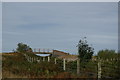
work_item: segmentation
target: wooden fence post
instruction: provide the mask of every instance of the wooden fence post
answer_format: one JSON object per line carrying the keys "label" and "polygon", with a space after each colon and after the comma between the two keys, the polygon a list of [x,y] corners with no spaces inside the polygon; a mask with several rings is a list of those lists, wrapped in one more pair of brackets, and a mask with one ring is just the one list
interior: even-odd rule
{"label": "wooden fence post", "polygon": [[81,73],[80,72],[80,59],[78,59],[77,62],[77,74]]}
{"label": "wooden fence post", "polygon": [[56,57],[55,59],[55,65],[56,63]]}
{"label": "wooden fence post", "polygon": [[37,59],[35,56],[35,61],[36,63]]}
{"label": "wooden fence post", "polygon": [[33,58],[31,56],[31,62],[33,62]]}
{"label": "wooden fence post", "polygon": [[34,57],[32,57],[32,62],[34,62]]}
{"label": "wooden fence post", "polygon": [[45,57],[43,57],[43,61],[45,61]]}
{"label": "wooden fence post", "polygon": [[33,63],[35,61],[33,56]]}
{"label": "wooden fence post", "polygon": [[32,62],[32,60],[30,56],[29,58],[29,62]]}
{"label": "wooden fence post", "polygon": [[66,65],[65,67],[66,62],[65,64],[65,59],[63,59],[63,70],[66,70]]}
{"label": "wooden fence post", "polygon": [[101,67],[101,60],[98,60],[98,79],[102,78],[101,77],[101,72],[102,74]]}
{"label": "wooden fence post", "polygon": [[26,58],[28,61],[29,63],[30,61],[30,57],[26,57]]}
{"label": "wooden fence post", "polygon": [[32,57],[32,62],[34,62],[34,57]]}
{"label": "wooden fence post", "polygon": [[50,57],[48,55],[48,62],[50,62]]}

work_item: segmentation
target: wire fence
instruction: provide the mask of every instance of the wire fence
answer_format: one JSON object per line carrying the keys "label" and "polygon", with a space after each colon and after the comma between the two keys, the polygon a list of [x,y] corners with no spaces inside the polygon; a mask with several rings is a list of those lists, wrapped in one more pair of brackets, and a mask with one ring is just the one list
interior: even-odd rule
{"label": "wire fence", "polygon": [[[120,59],[119,58],[103,59],[97,59],[87,60],[87,59],[82,62],[81,63],[81,60],[79,64],[79,60],[72,61],[68,61],[68,60],[64,58],[65,59],[60,59],[55,57],[49,56],[49,59],[47,55],[47,57],[43,57],[37,56],[34,54],[26,53],[28,54],[23,54],[23,55],[28,62],[31,63],[38,63],[42,64],[42,62],[46,62],[45,61],[49,63],[50,61],[50,64],[55,64],[59,66],[58,68],[64,71],[64,72],[68,72],[72,74],[76,75],[83,78],[83,77],[92,78],[120,78],[119,73],[120,75],[120,65],[119,67],[120,63]],[[51,72],[47,71],[46,74]],[[25,68],[20,68],[23,69]],[[17,67],[16,65],[15,67]],[[38,65],[39,67],[39,64]]]}
{"label": "wire fence", "polygon": [[[90,60],[83,60],[85,61],[80,63],[80,67],[77,66],[77,60],[73,61],[67,61],[66,59],[62,59],[54,58],[49,61],[51,61],[55,64],[58,64],[60,69],[63,69],[64,71],[72,73],[77,74],[78,67],[80,71],[78,75],[81,76],[95,77],[98,78],[114,78],[119,77],[119,72],[118,70],[120,66],[118,66],[118,65],[120,61],[120,59],[116,58],[118,59],[113,58],[109,59],[103,59],[105,60],[100,59]],[[45,60],[41,57],[33,56],[35,57],[30,57],[30,54],[29,57],[26,55],[25,55],[27,60],[30,62],[38,61],[37,62],[48,60],[45,58]]]}

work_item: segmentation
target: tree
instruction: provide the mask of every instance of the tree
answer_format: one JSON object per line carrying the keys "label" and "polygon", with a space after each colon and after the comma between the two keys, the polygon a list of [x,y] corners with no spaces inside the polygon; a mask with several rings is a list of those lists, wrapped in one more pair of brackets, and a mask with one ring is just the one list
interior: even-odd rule
{"label": "tree", "polygon": [[118,55],[116,53],[115,50],[110,50],[106,49],[104,50],[100,50],[98,53],[98,57],[102,59],[105,59],[116,58],[114,57]]}
{"label": "tree", "polygon": [[78,57],[79,57],[81,62],[87,60],[85,59],[90,60],[91,59],[94,52],[94,49],[88,45],[87,40],[85,40],[86,38],[85,36],[84,39],[79,41],[78,46],[77,44],[78,50],[78,55],[79,53]]}
{"label": "tree", "polygon": [[16,52],[32,52],[32,49],[28,46],[27,45],[22,43],[18,43],[18,45],[16,46],[18,46],[16,50],[18,51]]}

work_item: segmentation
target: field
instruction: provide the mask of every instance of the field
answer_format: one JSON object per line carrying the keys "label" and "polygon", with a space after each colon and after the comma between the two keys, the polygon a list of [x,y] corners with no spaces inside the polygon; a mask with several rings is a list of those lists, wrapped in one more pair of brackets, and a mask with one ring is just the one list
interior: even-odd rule
{"label": "field", "polygon": [[61,69],[58,64],[54,64],[53,61],[49,62],[45,61],[43,63],[43,61],[39,63],[35,62],[31,63],[27,61],[25,57],[20,53],[4,53],[2,56],[2,77],[5,78],[64,78],[68,77],[66,78],[74,77],[72,78],[76,77],[78,77],[74,75],[69,73],[70,72],[66,72]]}
{"label": "field", "polygon": [[[102,78],[119,78],[119,73],[118,68],[119,70],[118,61],[114,60],[111,59],[111,61],[107,60],[101,60],[101,63],[100,63],[98,61],[98,60],[85,61],[84,63],[80,63],[80,72],[81,73],[77,74],[77,61],[66,61],[66,68],[67,69],[63,70],[63,59],[58,58],[56,64],[55,63],[55,57],[52,57],[51,55],[50,61],[49,63],[47,59],[44,61],[42,61],[42,58],[34,55],[35,54],[27,53],[6,53],[2,54],[2,76],[3,80],[5,78],[90,78],[97,79],[99,74],[99,69],[101,73],[102,74],[100,74]],[[23,55],[26,54],[34,58],[41,60],[40,62],[37,62],[37,60],[35,60],[31,62]],[[98,63],[99,63],[99,66],[98,67]]]}

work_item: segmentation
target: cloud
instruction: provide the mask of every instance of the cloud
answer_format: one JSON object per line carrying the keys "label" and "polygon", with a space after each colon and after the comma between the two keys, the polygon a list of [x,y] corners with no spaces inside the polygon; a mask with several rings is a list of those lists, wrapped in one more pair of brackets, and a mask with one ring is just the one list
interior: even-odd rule
{"label": "cloud", "polygon": [[37,47],[51,48],[63,50],[70,53],[76,53],[76,46],[78,42],[81,38],[85,36],[89,38],[88,39],[89,43],[94,45],[96,51],[101,50],[99,49],[105,48],[116,49],[117,43],[117,25],[118,27],[117,20],[117,8],[117,3],[3,3],[3,50],[11,50],[16,47],[15,45],[20,42],[26,43],[30,45],[30,46],[34,48]]}

